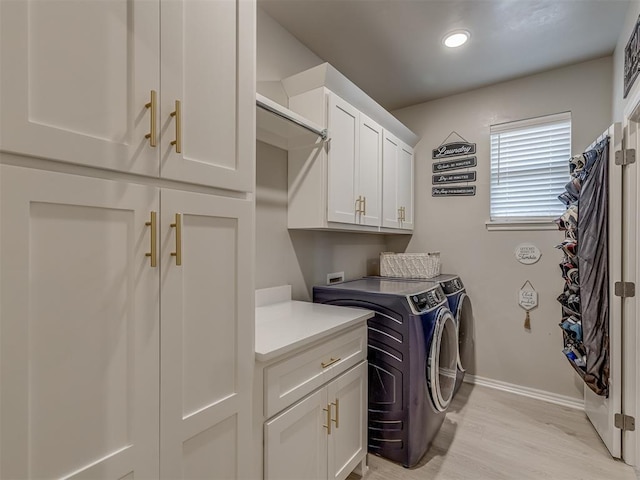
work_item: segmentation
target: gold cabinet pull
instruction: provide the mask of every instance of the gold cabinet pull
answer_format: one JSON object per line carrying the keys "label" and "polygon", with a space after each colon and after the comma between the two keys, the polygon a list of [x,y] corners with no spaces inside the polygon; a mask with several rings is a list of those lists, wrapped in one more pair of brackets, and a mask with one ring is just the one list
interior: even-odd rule
{"label": "gold cabinet pull", "polygon": [[398,209],[398,221],[402,221],[402,207],[401,207],[399,208]]}
{"label": "gold cabinet pull", "polygon": [[328,367],[340,361],[342,359],[339,357],[334,359],[332,356],[330,359],[330,361],[326,362],[321,362],[321,365],[323,369]]}
{"label": "gold cabinet pull", "polygon": [[150,257],[150,267],[157,267],[157,212],[151,210],[150,215],[150,221],[144,223],[146,226],[150,226],[150,252],[145,253],[145,257]]}
{"label": "gold cabinet pull", "polygon": [[339,400],[337,397],[335,400],[335,403],[331,403],[331,405],[335,406],[335,418],[336,419],[332,420],[335,424],[335,428],[338,429],[339,427]]}
{"label": "gold cabinet pull", "polygon": [[362,211],[361,213],[366,216],[366,196],[363,196],[362,199]]}
{"label": "gold cabinet pull", "polygon": [[359,195],[358,197],[355,201],[356,208],[355,209],[355,214],[357,215],[361,213],[360,206],[361,201],[361,197]]}
{"label": "gold cabinet pull", "polygon": [[327,432],[330,436],[331,432],[331,406],[328,404],[326,409],[323,409],[324,412],[326,412],[326,417],[327,425],[323,425],[323,427],[327,428]]}
{"label": "gold cabinet pull", "polygon": [[150,103],[145,104],[145,108],[150,110],[150,133],[146,134],[145,138],[149,139],[149,144],[152,148],[157,146],[157,128],[156,119],[157,97],[157,92],[154,90],[150,90]]}
{"label": "gold cabinet pull", "polygon": [[402,208],[402,221],[406,221],[406,210],[404,206]]}
{"label": "gold cabinet pull", "polygon": [[181,153],[181,147],[182,143],[181,134],[182,127],[181,126],[181,103],[178,99],[175,102],[175,110],[169,114],[171,117],[175,117],[175,138],[177,138],[169,143],[175,147],[176,153]]}
{"label": "gold cabinet pull", "polygon": [[175,228],[176,250],[173,252],[171,252],[171,256],[175,257],[176,261],[176,266],[182,266],[182,250],[181,227],[181,214],[176,212],[175,217],[175,223],[170,224],[171,228]]}

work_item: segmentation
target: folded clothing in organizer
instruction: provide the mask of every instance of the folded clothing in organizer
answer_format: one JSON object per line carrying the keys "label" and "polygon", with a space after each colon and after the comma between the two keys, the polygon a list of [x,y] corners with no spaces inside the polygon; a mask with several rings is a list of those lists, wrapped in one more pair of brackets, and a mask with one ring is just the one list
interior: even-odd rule
{"label": "folded clothing in organizer", "polygon": [[557,197],[560,200],[568,206],[577,202],[579,198],[581,187],[581,183],[580,179],[576,178],[572,178],[570,182],[565,185],[565,191]]}
{"label": "folded clothing in organizer", "polygon": [[573,260],[573,259],[577,253],[577,240],[572,238],[566,238],[563,242],[555,246],[555,248],[562,250],[565,254],[567,258]]}
{"label": "folded clothing in organizer", "polygon": [[559,229],[572,232],[576,231],[578,227],[578,204],[571,204],[567,209],[559,218],[555,220],[556,224],[557,224]]}
{"label": "folded clothing in organizer", "polygon": [[581,322],[578,317],[574,315],[569,316],[564,318],[562,322],[559,324],[570,338],[579,342],[582,342],[582,327]]}

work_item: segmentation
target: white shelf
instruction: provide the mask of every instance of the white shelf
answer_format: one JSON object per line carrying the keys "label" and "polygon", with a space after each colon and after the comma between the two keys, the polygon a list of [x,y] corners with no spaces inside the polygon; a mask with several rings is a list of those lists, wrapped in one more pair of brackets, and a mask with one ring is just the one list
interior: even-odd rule
{"label": "white shelf", "polygon": [[327,130],[319,125],[256,92],[256,133],[257,139],[264,142],[286,150],[294,146],[306,145],[326,140],[327,136]]}

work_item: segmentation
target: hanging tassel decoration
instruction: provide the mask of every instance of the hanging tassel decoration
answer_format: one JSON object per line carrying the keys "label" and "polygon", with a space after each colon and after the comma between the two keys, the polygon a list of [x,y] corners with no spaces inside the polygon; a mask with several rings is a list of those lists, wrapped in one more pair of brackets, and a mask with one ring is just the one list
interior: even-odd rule
{"label": "hanging tassel decoration", "polygon": [[[530,314],[529,311],[536,307],[538,303],[537,293],[531,283],[527,280],[520,289],[519,294],[519,303],[520,307],[524,309],[526,313],[524,324],[524,328],[527,330],[531,330]],[[527,288],[527,284],[529,285]]]}

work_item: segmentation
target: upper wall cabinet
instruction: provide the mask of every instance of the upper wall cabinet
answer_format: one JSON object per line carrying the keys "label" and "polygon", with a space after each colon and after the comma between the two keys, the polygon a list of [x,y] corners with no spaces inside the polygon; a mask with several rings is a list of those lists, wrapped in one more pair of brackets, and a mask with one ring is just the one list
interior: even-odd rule
{"label": "upper wall cabinet", "polygon": [[384,227],[413,230],[414,176],[414,154],[413,149],[385,130],[383,141],[383,181],[382,194],[383,198],[382,225]]}
{"label": "upper wall cabinet", "polygon": [[[409,233],[413,228],[413,146],[418,140],[417,136],[327,63],[282,81],[289,96],[289,109],[328,129],[328,141],[318,139],[315,144],[289,149],[289,185],[288,228],[348,230],[387,233]],[[392,138],[396,149],[389,148],[387,138]]]}
{"label": "upper wall cabinet", "polygon": [[3,65],[1,80],[3,134],[0,150],[89,166],[243,191],[253,190],[252,158],[242,150],[253,141],[253,130],[237,127],[255,122],[253,51],[254,34],[238,36],[238,32],[253,32],[253,3],[243,0],[202,1],[197,2],[173,0],[88,2],[82,0],[1,2],[1,38]]}

